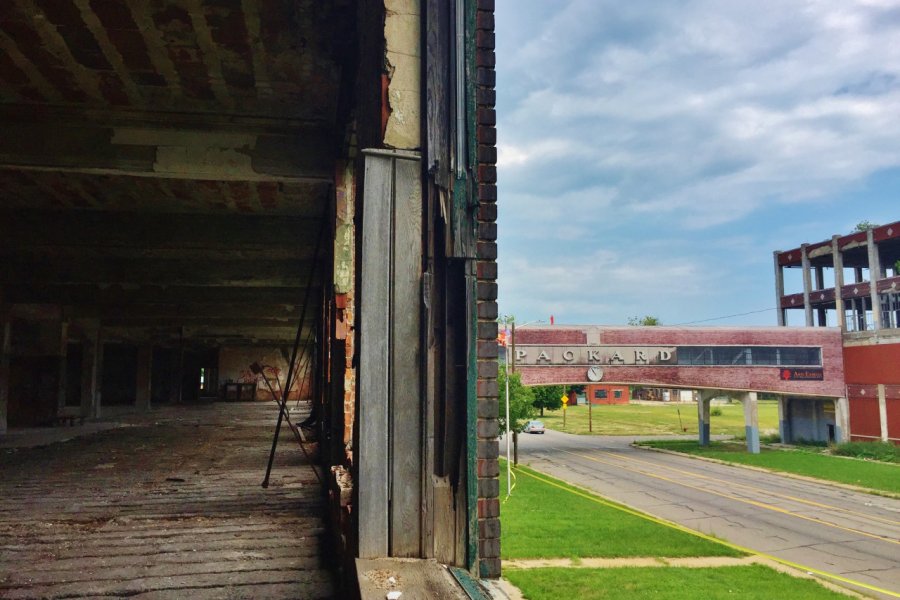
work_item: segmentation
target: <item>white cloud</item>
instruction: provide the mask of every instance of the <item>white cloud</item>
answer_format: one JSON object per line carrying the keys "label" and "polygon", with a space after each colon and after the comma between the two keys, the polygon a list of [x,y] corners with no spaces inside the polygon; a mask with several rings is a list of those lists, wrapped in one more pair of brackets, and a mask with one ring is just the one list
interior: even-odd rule
{"label": "white cloud", "polygon": [[[538,287],[586,274],[602,287],[612,281],[629,286],[629,273],[652,266],[623,257],[613,245],[627,239],[650,238],[667,243],[674,236],[703,236],[707,232],[754,222],[777,207],[790,212],[808,206],[810,220],[822,218],[822,206],[848,213],[821,220],[841,224],[869,218],[860,202],[840,203],[842,193],[857,190],[872,174],[900,167],[900,43],[900,4],[895,0],[688,0],[664,3],[588,0],[548,3],[538,0],[501,0],[498,4],[498,112],[501,255],[510,247],[520,262],[506,262],[502,291],[531,304],[522,285],[530,272],[540,277]],[[722,271],[697,249],[683,252],[681,262],[695,270],[688,272],[666,257],[654,260],[676,279]],[[567,254],[561,248],[552,254],[563,270],[554,270],[539,246],[565,226],[569,239],[594,243]],[[565,302],[575,311],[585,298],[561,300],[541,291],[540,302]],[[587,254],[595,264],[586,271],[581,267]],[[756,250],[766,258],[773,248],[762,246]],[[768,289],[771,284],[761,278],[756,284]],[[822,239],[837,231],[822,231]]]}

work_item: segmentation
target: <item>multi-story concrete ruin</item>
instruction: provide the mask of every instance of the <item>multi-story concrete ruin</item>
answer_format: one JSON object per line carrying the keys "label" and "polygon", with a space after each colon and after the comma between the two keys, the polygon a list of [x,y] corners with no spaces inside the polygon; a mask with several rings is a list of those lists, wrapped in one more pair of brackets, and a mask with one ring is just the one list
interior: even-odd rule
{"label": "multi-story concrete ruin", "polygon": [[[876,440],[900,442],[900,314],[900,222],[894,222],[811,244],[805,243],[798,248],[774,252],[778,325],[787,325],[792,315],[802,315],[800,321],[808,326],[839,326],[843,336],[843,359],[849,409],[850,438],[857,440]],[[785,269],[801,269],[802,292],[785,294]]]}

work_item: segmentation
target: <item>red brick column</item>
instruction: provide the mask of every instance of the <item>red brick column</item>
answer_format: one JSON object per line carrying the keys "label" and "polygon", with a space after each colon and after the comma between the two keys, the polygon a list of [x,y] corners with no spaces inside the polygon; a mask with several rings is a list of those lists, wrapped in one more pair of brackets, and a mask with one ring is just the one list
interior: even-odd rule
{"label": "red brick column", "polygon": [[498,419],[497,304],[497,228],[496,223],[497,211],[496,160],[495,67],[494,0],[478,0],[476,43],[476,82],[479,200],[477,254],[478,333],[478,376],[477,391],[478,413],[477,432],[478,516],[480,576],[494,579],[500,575],[499,469]]}

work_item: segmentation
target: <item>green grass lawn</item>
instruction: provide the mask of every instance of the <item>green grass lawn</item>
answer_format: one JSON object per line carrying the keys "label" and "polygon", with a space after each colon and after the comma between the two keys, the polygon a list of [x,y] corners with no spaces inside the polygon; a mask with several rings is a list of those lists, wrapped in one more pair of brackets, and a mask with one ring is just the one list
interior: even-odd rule
{"label": "green grass lawn", "polygon": [[662,440],[640,443],[644,445],[700,456],[708,457],[739,464],[750,465],[791,473],[893,493],[900,493],[900,465],[832,456],[824,453],[824,449],[811,448],[784,450],[763,448],[760,454],[749,454],[743,445],[713,442],[707,447],[700,447],[696,441],[680,440]]}
{"label": "green grass lawn", "polygon": [[798,600],[846,599],[848,597],[826,589],[813,580],[799,579],[759,565],[710,568],[687,568],[665,567],[593,569],[585,568],[548,568],[521,570],[504,570],[504,576],[520,589],[529,600],[557,600],[561,598],[589,600],[626,598],[630,599],[679,600],[716,599],[767,600],[775,598],[788,598]]}
{"label": "green grass lawn", "polygon": [[[721,544],[648,520],[625,511],[631,511],[527,468],[517,467],[517,481],[510,499],[501,505],[501,552],[504,559],[516,558],[659,557],[725,556],[741,556],[739,552]],[[501,461],[501,500],[506,497],[505,461]],[[528,475],[536,475],[547,481],[541,481]]]}
{"label": "green grass lawn", "polygon": [[[645,435],[698,434],[697,405],[692,403],[682,404],[661,403],[657,405],[636,404],[596,406],[592,407],[593,435]],[[544,417],[536,417],[544,422],[546,427],[554,430],[577,434],[589,434],[589,412],[587,406],[572,406],[566,410],[565,428],[563,424],[563,410],[545,411]],[[743,408],[741,403],[712,407],[721,410],[722,414],[718,416],[711,416],[711,434],[716,435],[732,435],[743,438],[745,434]],[[760,401],[758,405],[759,428],[762,434],[778,432],[777,401]]]}

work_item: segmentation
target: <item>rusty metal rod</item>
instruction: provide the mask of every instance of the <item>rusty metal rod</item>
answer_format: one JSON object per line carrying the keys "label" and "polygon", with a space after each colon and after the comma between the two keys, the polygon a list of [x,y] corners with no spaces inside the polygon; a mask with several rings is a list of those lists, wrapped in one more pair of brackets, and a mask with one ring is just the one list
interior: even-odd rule
{"label": "rusty metal rod", "polygon": [[[311,293],[313,278],[317,269],[326,227],[323,215],[323,222],[318,234],[312,267],[310,269],[301,312],[291,356],[288,372],[284,388],[290,391],[293,379],[293,373],[302,334],[302,328],[304,323]],[[283,391],[280,403],[280,408],[265,476],[261,485],[264,489],[268,487],[271,472],[287,400],[287,395]]]}
{"label": "rusty metal rod", "polygon": [[[299,428],[292,423],[289,415],[285,406],[280,403],[272,386],[268,378],[265,373],[265,365],[259,371],[263,378],[271,394],[273,399],[283,412],[283,417],[294,434],[300,447],[308,461],[313,472],[320,484],[324,482],[323,481],[304,445],[305,441]],[[279,383],[279,390],[283,392]]]}

